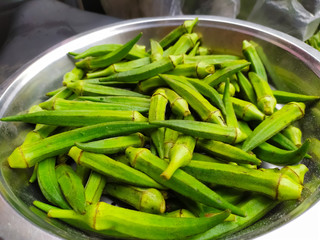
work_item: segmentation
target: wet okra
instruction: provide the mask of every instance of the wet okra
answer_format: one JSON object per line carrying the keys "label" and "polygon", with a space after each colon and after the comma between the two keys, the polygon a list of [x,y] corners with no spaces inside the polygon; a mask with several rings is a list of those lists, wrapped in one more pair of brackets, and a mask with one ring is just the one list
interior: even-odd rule
{"label": "wet okra", "polygon": [[[34,129],[28,133],[23,144],[17,147],[7,159],[11,168],[34,168],[30,182],[37,181],[42,193],[49,204],[35,201],[34,205],[52,218],[57,218],[79,229],[104,236],[126,239],[214,239],[232,234],[257,221],[280,202],[288,200],[299,200],[303,189],[304,177],[308,170],[301,160],[312,157],[306,153],[313,142],[302,135],[295,122],[303,117],[306,105],[310,102],[320,100],[319,96],[312,96],[271,89],[272,78],[270,78],[253,42],[243,41],[242,55],[212,54],[215,50],[203,44],[202,35],[193,31],[199,19],[186,21],[162,38],[150,39],[150,47],[137,44],[141,34],[124,44],[105,44],[92,47],[81,53],[68,53],[75,62],[75,66],[61,78],[64,86],[48,93],[49,99],[18,115],[2,117],[1,121],[22,121],[36,124]],[[104,203],[105,196],[115,199],[136,209],[132,210]],[[262,168],[266,162],[283,167],[268,169]]]}

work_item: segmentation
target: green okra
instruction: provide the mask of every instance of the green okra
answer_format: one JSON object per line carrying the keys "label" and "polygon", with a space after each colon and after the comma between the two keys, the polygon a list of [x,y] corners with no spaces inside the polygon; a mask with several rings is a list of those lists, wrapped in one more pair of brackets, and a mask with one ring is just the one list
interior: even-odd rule
{"label": "green okra", "polygon": [[256,94],[257,98],[257,107],[263,112],[267,115],[271,115],[274,111],[275,107],[277,103],[276,99],[273,95],[273,93],[268,82],[261,78],[260,76],[253,72],[249,72],[249,74],[248,75]]}
{"label": "green okra", "polygon": [[39,163],[35,164],[34,168],[33,169],[32,173],[29,179],[29,183],[34,183],[37,179],[38,164]]}
{"label": "green okra", "polygon": [[151,53],[150,58],[152,63],[153,62],[159,60],[161,60],[163,57],[163,49],[160,44],[160,43],[152,39],[150,39]]}
{"label": "green okra", "polygon": [[56,89],[46,93],[45,95],[49,97],[51,97],[55,95],[61,91],[67,88],[64,86],[62,87],[60,87]]}
{"label": "green okra", "polygon": [[246,40],[244,40],[243,43],[242,48],[242,52],[246,59],[251,62],[251,67],[250,65],[251,71],[252,71],[256,73],[259,76],[265,81],[267,82],[268,80],[265,68],[256,50],[254,45]]}
{"label": "green okra", "polygon": [[[79,221],[76,219],[64,219],[60,218],[62,221],[74,227],[79,228],[84,231],[89,232],[102,236],[106,236],[118,238],[127,238],[131,237],[125,234],[122,234],[111,229],[98,231],[96,230],[95,230],[86,224],[81,221]],[[35,206],[39,209],[40,209],[46,213],[53,209],[59,210],[63,210],[61,209],[39,201],[34,201],[33,204]]]}
{"label": "green okra", "polygon": [[[226,86],[225,82],[221,82],[217,87],[217,92],[221,94],[223,94],[225,91],[225,84]],[[234,86],[231,82],[229,88],[229,93],[232,98],[234,96],[236,91]]]}
{"label": "green okra", "polygon": [[46,101],[38,104],[43,109],[50,110],[54,109],[54,104],[57,99],[66,99],[72,95],[73,91],[71,90],[72,89],[64,88],[56,94]]}
{"label": "green okra", "polygon": [[196,26],[198,22],[198,18],[193,19],[195,20],[188,20],[184,21],[184,23],[173,30],[160,40],[159,42],[162,48],[166,48],[171,45],[183,35],[183,34],[192,32],[194,27]]}
{"label": "green okra", "polygon": [[232,97],[231,99],[235,113],[236,113],[237,118],[247,121],[256,120],[261,121],[265,119],[265,114],[260,111],[253,103],[239,99],[239,98]]}
{"label": "green okra", "polygon": [[66,83],[67,88],[70,89],[80,96],[85,95],[102,95],[107,96],[105,95],[114,96],[119,96],[138,97],[148,97],[139,93],[128,90],[109,86],[105,86],[94,84],[88,83],[84,80],[78,80],[80,81]]}
{"label": "green okra", "polygon": [[[151,100],[149,112],[149,121],[162,120],[166,119],[165,118],[166,106],[168,102],[168,101],[165,90],[163,89],[159,89],[154,92],[154,93],[151,98]],[[154,145],[160,158],[164,159],[164,136],[165,128],[162,127],[157,129],[151,133],[151,138]]]}
{"label": "green okra", "polygon": [[172,56],[165,57],[160,60],[151,63],[138,68],[137,68],[127,71],[114,74],[107,77],[101,78],[100,79],[101,82],[110,81],[116,81],[130,83],[138,83],[139,81],[147,79],[155,76],[162,73],[167,72],[174,69],[182,60],[182,56],[180,55],[175,56],[171,55]]}
{"label": "green okra", "polygon": [[197,53],[201,56],[204,55],[208,55],[212,53],[211,49],[210,49],[206,47],[200,46],[198,49]]}
{"label": "green okra", "polygon": [[[100,82],[100,79],[105,77],[100,77],[102,78],[90,78],[79,80],[74,80],[70,82],[75,82],[80,81],[81,84],[82,80],[84,82],[87,84],[91,84],[105,86],[121,88],[125,88],[132,87],[135,85],[132,83],[127,83],[114,81],[104,82]],[[70,100],[72,99],[67,98]],[[93,93],[93,94],[97,95],[94,93]],[[78,94],[77,97],[78,99]],[[75,92],[74,94],[76,94]]]}
{"label": "green okra", "polygon": [[196,90],[192,87],[185,83],[183,81],[179,76],[160,74],[159,76],[168,83],[169,86],[178,94],[187,101],[190,106],[198,113],[202,120],[209,122],[213,122],[222,125],[226,125],[219,109],[216,108],[212,105]]}
{"label": "green okra", "polygon": [[87,205],[95,204],[99,202],[101,198],[103,191],[107,181],[106,177],[101,174],[94,171],[91,171],[87,182],[85,186],[85,200]]}
{"label": "green okra", "polygon": [[155,128],[155,127],[146,122],[130,122],[123,121],[119,122],[109,122],[75,129],[57,134],[43,139],[36,142],[17,147],[8,158],[9,165],[13,168],[26,168],[34,166],[38,162],[50,157],[57,156],[58,154],[65,153],[73,146],[75,142],[84,142],[99,138],[116,136],[133,133],[141,131]]}
{"label": "green okra", "polygon": [[[244,59],[236,59],[238,60],[234,60],[222,62],[218,64],[216,64],[216,67],[222,69],[220,68],[225,68],[231,66],[240,64],[244,63],[248,63],[248,61]],[[249,64],[248,66],[240,71],[241,72],[247,72],[249,70],[250,66]]]}
{"label": "green okra", "polygon": [[81,214],[85,214],[86,210],[85,189],[80,178],[69,165],[63,164],[59,164],[56,168],[56,176],[61,190],[67,201],[75,212]]}
{"label": "green okra", "polygon": [[115,104],[131,105],[148,108],[150,107],[150,100],[149,98],[141,97],[137,97],[117,96],[80,96],[79,99],[82,100],[86,100],[94,102],[112,103]]}
{"label": "green okra", "polygon": [[196,218],[196,216],[191,212],[185,209],[179,209],[171,212],[165,213],[165,215],[164,216],[168,217],[185,218]]}
{"label": "green okra", "polygon": [[217,65],[222,63],[241,59],[237,56],[233,55],[210,55],[192,56],[184,55],[183,59],[183,63],[187,64],[188,63],[195,63],[201,61],[202,61],[208,64],[212,64]]}
{"label": "green okra", "polygon": [[[174,144],[178,138],[180,134],[181,133],[170,128],[165,128],[164,143],[164,159],[169,159],[169,154],[170,150],[174,145]],[[170,119],[174,119],[173,115],[171,115]]]}
{"label": "green okra", "polygon": [[189,51],[188,56],[193,56],[197,55],[199,46],[200,46],[200,41],[198,41],[194,46],[190,52]]}
{"label": "green okra", "polygon": [[185,80],[192,84],[198,91],[200,93],[209,99],[211,103],[215,105],[219,110],[220,108],[221,113],[225,116],[226,112],[224,104],[218,92],[212,87],[201,80],[190,78],[185,78]]}
{"label": "green okra", "polygon": [[177,93],[170,89],[166,88],[164,88],[166,96],[170,104],[171,109],[173,113],[177,116],[184,117],[189,116],[191,113],[189,109],[187,101],[178,95]]}
{"label": "green okra", "polygon": [[223,100],[226,111],[225,119],[226,119],[227,126],[230,126],[235,128],[235,138],[234,142],[237,143],[243,141],[247,137],[246,133],[244,133],[240,130],[236,116],[233,106],[229,90],[230,83],[228,78],[225,83],[226,84],[225,87],[224,91]]}
{"label": "green okra", "polygon": [[122,155],[117,154],[111,157],[113,158],[113,159],[122,163],[128,166],[130,166],[130,164],[129,160],[126,156],[125,154],[120,154]]}
{"label": "green okra", "polygon": [[125,44],[114,51],[111,52],[101,56],[95,57],[88,57],[80,61],[75,63],[75,65],[79,68],[93,69],[106,67],[121,60],[126,57],[126,56],[141,37],[143,33],[139,33],[138,35],[129,41]]}
{"label": "green okra", "polygon": [[54,158],[49,158],[44,160],[38,164],[37,177],[38,183],[41,191],[44,197],[51,203],[62,208],[66,209],[70,209],[70,207],[63,194],[59,186],[58,181],[56,175],[55,167],[56,165],[56,159]]}
{"label": "green okra", "polygon": [[280,172],[264,171],[264,169],[251,169],[240,166],[221,163],[217,163],[196,161],[192,161],[186,166],[182,168],[185,171],[199,180],[209,183],[217,184],[247,191],[251,191],[264,194],[276,200],[280,200],[281,201],[300,198],[303,186],[299,184]]}
{"label": "green okra", "polygon": [[141,212],[124,208],[113,206],[104,202],[100,202],[96,204],[88,206],[86,214],[81,215],[71,210],[66,210],[50,209],[47,216],[64,220],[75,220],[85,224],[95,230],[112,230],[118,233],[127,235],[134,238],[143,239],[183,239],[187,237],[207,230],[221,222],[230,215],[230,211],[225,211],[206,218],[171,218],[159,215]]}
{"label": "green okra", "polygon": [[156,89],[161,87],[165,87],[169,85],[163,80],[163,79],[158,76],[155,76],[150,78],[139,82],[137,88],[139,92],[144,93],[148,93]]}
{"label": "green okra", "polygon": [[149,121],[143,115],[136,111],[127,111],[105,110],[56,110],[52,111],[44,111],[27,114],[23,114],[1,118],[2,121],[19,121],[38,124],[38,123],[59,126],[77,126],[75,127],[92,125],[100,123],[115,121]]}
{"label": "green okra", "polygon": [[169,164],[167,168],[166,168],[164,172],[162,172],[160,176],[168,180],[169,179],[171,178],[178,168],[185,166],[191,161],[196,142],[196,140],[194,137],[186,135],[180,135],[169,152]]}
{"label": "green okra", "polygon": [[297,182],[297,183],[302,185],[304,182],[304,178],[306,173],[309,169],[303,164],[296,164],[298,165],[290,166],[284,166],[284,167],[280,169],[280,172],[284,174],[292,179]]}
{"label": "green okra", "polygon": [[173,55],[178,55],[187,53],[188,51],[194,47],[199,38],[198,34],[194,33],[187,33],[183,35],[177,40],[177,41],[169,50],[164,53],[164,56]]}
{"label": "green okra", "polygon": [[295,150],[291,150],[291,151],[281,149],[274,146],[266,142],[262,143],[253,150],[257,157],[262,160],[273,164],[282,166],[285,165],[291,165],[296,164],[301,161],[306,154],[309,148],[310,143],[310,139],[307,139],[303,144],[302,146]]}
{"label": "green okra", "polygon": [[180,169],[177,169],[174,175],[168,180],[163,179],[160,175],[167,167],[168,163],[154,155],[146,148],[137,148],[129,147],[126,151],[126,156],[130,159],[130,163],[134,168],[138,169],[143,172],[144,172],[163,185],[179,193],[184,196],[188,197],[193,200],[201,202],[209,206],[215,207],[222,210],[226,209],[230,209],[232,213],[243,216],[246,214],[235,206],[226,201],[205,185],[197,180],[193,177]]}
{"label": "green okra", "polygon": [[215,157],[217,157],[224,160],[224,161],[240,163],[248,163],[252,164],[259,165],[261,164],[261,160],[254,156],[236,147],[229,144],[213,140],[201,139],[200,138],[197,142],[197,148],[198,148]]}
{"label": "green okra", "polygon": [[295,146],[300,147],[302,144],[302,133],[300,129],[292,125],[290,125],[282,131],[283,135],[284,135],[292,141],[295,145]]}
{"label": "green okra", "polygon": [[169,72],[168,73],[168,74],[173,75],[184,76],[189,77],[193,77],[200,78],[200,79],[204,78],[210,74],[213,74],[215,70],[214,65],[205,63],[206,62],[199,62],[195,63],[183,64],[177,65],[175,69]]}
{"label": "green okra", "polygon": [[106,110],[125,111],[129,111],[148,112],[149,108],[146,104],[146,107],[141,107],[133,104],[133,105],[124,104],[116,103],[104,103],[100,102],[84,101],[74,101],[62,99],[58,99],[54,102],[53,107],[53,109],[56,110]]}
{"label": "green okra", "polygon": [[256,95],[253,88],[252,84],[250,82],[241,71],[237,73],[238,81],[241,91],[242,95],[244,98],[244,100],[246,100],[254,104],[256,103]]}
{"label": "green okra", "polygon": [[128,204],[138,210],[144,212],[156,214],[160,214],[164,213],[166,208],[165,201],[164,197],[160,191],[154,188],[143,188],[132,186],[127,185],[115,184],[110,183],[105,187],[104,193],[116,198]]}
{"label": "green okra", "polygon": [[[81,165],[76,165],[76,167],[75,171],[78,176],[79,176],[82,181],[83,185],[85,185],[88,179],[91,172],[91,169]],[[67,156],[69,157],[68,154]]]}
{"label": "green okra", "polygon": [[150,63],[150,57],[145,57],[143,58],[142,58],[126,62],[118,62],[110,65],[106,68],[102,70],[91,72],[86,74],[87,78],[96,78],[108,76],[113,74],[116,73],[127,71],[135,68],[143,66]]}
{"label": "green okra", "polygon": [[294,93],[283,91],[277,90],[273,90],[272,92],[278,103],[282,103],[297,102],[304,102],[315,101],[320,99],[320,96],[313,96],[296,93]]}
{"label": "green okra", "polygon": [[217,124],[198,121],[186,120],[165,120],[159,121],[154,120],[150,122],[150,124],[158,127],[163,127],[170,128],[174,130],[194,137],[198,137],[208,139],[212,139],[229,143],[233,143],[240,139],[236,135],[236,131],[234,127],[222,126]]}
{"label": "green okra", "polygon": [[227,235],[229,235],[247,227],[254,223],[265,215],[278,204],[278,201],[275,201],[265,196],[258,194],[254,194],[239,204],[239,207],[245,211],[246,211],[247,215],[246,217],[242,217],[236,216],[235,220],[231,222],[224,222],[216,226],[205,232],[186,238],[189,240],[211,240],[221,238]]}
{"label": "green okra", "polygon": [[145,137],[140,133],[134,133],[134,134],[126,136],[122,136],[94,141],[89,142],[85,143],[75,143],[76,146],[81,149],[85,151],[96,153],[109,154],[113,154],[117,153],[124,152],[126,148],[130,146],[137,147],[143,147],[145,142]]}
{"label": "green okra", "polygon": [[192,160],[201,161],[214,162],[221,163],[224,161],[220,160],[219,160],[207,155],[195,152],[193,154]]}
{"label": "green okra", "polygon": [[103,154],[98,154],[84,151],[76,147],[72,147],[68,154],[78,165],[82,165],[87,167],[107,177],[109,183],[110,182],[123,183],[135,186],[156,188],[159,189],[164,189],[164,187],[145,174],[133,168],[115,160]]}
{"label": "green okra", "polygon": [[251,64],[248,61],[247,63],[243,63],[229,66],[221,69],[216,70],[214,74],[210,75],[205,78],[204,77],[204,82],[208,84],[213,87],[217,86],[220,83],[224,81],[228,78],[232,76],[234,74],[240,71],[244,68]]}
{"label": "green okra", "polygon": [[[88,57],[98,57],[109,53],[117,50],[124,45],[120,44],[103,44],[101,45],[97,45],[90,48],[81,53],[75,55],[74,59],[82,59]],[[148,57],[149,55],[145,50],[145,46],[141,45],[135,44],[126,57],[127,58],[132,60],[133,59],[137,59],[145,57]]]}
{"label": "green okra", "polygon": [[282,130],[293,122],[303,117],[305,112],[305,103],[292,102],[285,105],[279,110],[274,113],[268,118],[267,118],[258,125],[248,137],[243,144],[242,149],[245,151],[249,151],[253,149],[257,146],[264,142]]}

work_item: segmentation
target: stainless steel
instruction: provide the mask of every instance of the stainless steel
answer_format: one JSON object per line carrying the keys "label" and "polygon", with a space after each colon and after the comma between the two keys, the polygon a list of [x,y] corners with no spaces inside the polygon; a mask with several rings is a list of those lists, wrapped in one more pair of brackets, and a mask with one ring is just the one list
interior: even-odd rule
{"label": "stainless steel", "polygon": [[[124,43],[139,32],[145,33],[139,43],[148,45],[148,38],[158,39],[186,19],[191,19],[195,16],[174,17],[148,18],[126,21],[96,29],[73,37],[53,47],[25,66],[1,86],[0,109],[0,117],[26,110],[31,106],[42,101],[46,92],[60,86],[63,74],[73,68],[73,61],[65,54],[70,51],[80,51],[94,45],[104,43]],[[199,16],[200,21],[196,31],[201,33],[206,46],[212,47],[219,53],[241,54],[241,42],[245,39],[256,41],[262,48],[265,54],[264,60],[273,79],[273,83],[277,88],[316,95],[320,95],[320,53],[299,40],[277,31],[251,23],[227,18],[207,16]],[[0,237],[6,240],[25,239],[57,239],[61,238],[72,239],[88,239],[88,235],[55,221],[41,217],[32,212],[29,207],[34,199],[43,199],[35,186],[27,183],[32,170],[9,169],[5,158],[22,142],[27,132],[31,129],[24,124],[6,123],[0,122],[0,161],[1,165],[0,186]],[[316,142],[311,150],[313,160],[304,162],[311,169],[306,177],[305,199],[301,202],[292,201],[281,204],[263,220],[243,231],[230,237],[230,239],[248,239],[258,237],[259,240],[287,238],[295,239],[303,233],[304,239],[320,239],[319,229],[320,207],[319,171],[320,167],[320,142]],[[316,114],[320,109],[320,103],[311,109],[300,125],[306,137],[320,138],[320,116]]]}

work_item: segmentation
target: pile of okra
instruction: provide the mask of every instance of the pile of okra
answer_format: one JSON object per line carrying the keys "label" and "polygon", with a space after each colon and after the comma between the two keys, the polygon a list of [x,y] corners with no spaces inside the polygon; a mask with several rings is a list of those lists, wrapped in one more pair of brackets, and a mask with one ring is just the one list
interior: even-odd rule
{"label": "pile of okra", "polygon": [[[150,49],[138,44],[141,33],[124,44],[107,44],[94,46],[81,53],[68,53],[74,61],[75,67],[63,76],[63,87],[47,93],[48,99],[18,115],[3,117],[1,121],[19,121],[35,124],[35,128],[28,133],[23,143],[14,150],[7,159],[11,168],[35,168],[29,182],[38,185],[44,197],[41,201],[34,201],[34,206],[46,213],[49,218],[56,218],[83,231],[121,239],[214,239],[234,233],[254,223],[282,201],[300,199],[303,188],[304,176],[308,169],[300,160],[308,157],[309,139],[303,139],[296,122],[304,116],[306,103],[318,100],[319,96],[310,96],[271,89],[264,65],[259,56],[256,42],[244,40],[242,44],[242,56],[213,54],[211,49],[204,47],[198,34],[193,30],[199,19],[186,21],[161,39],[150,39]],[[118,201],[118,205],[108,204],[106,199]]]}

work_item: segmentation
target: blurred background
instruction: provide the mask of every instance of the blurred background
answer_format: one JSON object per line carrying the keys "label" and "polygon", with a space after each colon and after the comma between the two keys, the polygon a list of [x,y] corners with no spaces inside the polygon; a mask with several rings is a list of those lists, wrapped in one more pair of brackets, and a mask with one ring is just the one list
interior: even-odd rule
{"label": "blurred background", "polygon": [[221,0],[116,0],[0,0],[0,84],[5,82],[8,77],[29,61],[44,51],[58,43],[74,35],[94,28],[126,19],[157,16],[166,16],[194,14],[213,15],[242,19],[268,26],[289,34],[304,41],[310,38],[317,30],[319,25],[320,5],[320,0]]}

